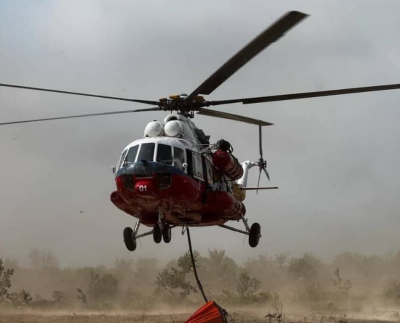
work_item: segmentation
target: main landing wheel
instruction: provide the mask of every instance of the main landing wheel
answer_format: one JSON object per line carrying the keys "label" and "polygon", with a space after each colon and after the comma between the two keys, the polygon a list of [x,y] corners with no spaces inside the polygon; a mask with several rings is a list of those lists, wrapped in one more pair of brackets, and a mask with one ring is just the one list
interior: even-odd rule
{"label": "main landing wheel", "polygon": [[134,251],[136,248],[136,240],[133,236],[133,229],[129,227],[126,227],[123,232],[123,235],[126,248],[130,251]]}
{"label": "main landing wheel", "polygon": [[249,245],[254,248],[255,247],[258,245],[260,237],[261,237],[261,228],[259,224],[258,223],[254,223],[251,227],[250,229],[249,236]]}
{"label": "main landing wheel", "polygon": [[159,224],[157,224],[154,226],[153,233],[153,238],[155,243],[160,243],[162,239],[162,232]]}
{"label": "main landing wheel", "polygon": [[163,239],[165,243],[169,243],[171,241],[172,235],[172,231],[170,225],[166,224],[163,227],[162,233]]}

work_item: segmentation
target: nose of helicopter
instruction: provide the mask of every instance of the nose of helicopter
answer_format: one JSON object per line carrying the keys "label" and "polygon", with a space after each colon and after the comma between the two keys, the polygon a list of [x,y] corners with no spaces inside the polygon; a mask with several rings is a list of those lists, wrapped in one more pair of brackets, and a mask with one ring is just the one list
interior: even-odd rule
{"label": "nose of helicopter", "polygon": [[120,192],[126,191],[139,197],[157,197],[161,191],[170,188],[172,181],[172,177],[171,170],[164,167],[158,167],[154,165],[147,165],[146,169],[143,169],[142,165],[134,165],[117,174],[116,181],[117,190]]}
{"label": "nose of helicopter", "polygon": [[134,190],[137,195],[144,196],[154,196],[156,192],[155,192],[153,184],[153,179],[142,179],[137,181],[136,180]]}
{"label": "nose of helicopter", "polygon": [[154,178],[137,179],[135,180],[133,175],[127,174],[117,176],[116,180],[116,184],[118,191],[122,191],[127,190],[140,196],[155,196],[157,189],[154,182]]}

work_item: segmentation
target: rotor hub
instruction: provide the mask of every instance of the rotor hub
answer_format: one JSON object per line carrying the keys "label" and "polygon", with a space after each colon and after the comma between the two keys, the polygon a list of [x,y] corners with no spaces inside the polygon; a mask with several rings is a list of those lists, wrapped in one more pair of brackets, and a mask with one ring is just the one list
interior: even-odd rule
{"label": "rotor hub", "polygon": [[187,99],[187,94],[182,94],[178,95],[171,95],[167,98],[163,98],[159,99],[159,105],[160,109],[166,111],[177,111],[182,114],[186,115],[193,111],[199,111],[201,107],[209,106],[209,102],[205,100],[203,96],[196,96],[192,99]]}

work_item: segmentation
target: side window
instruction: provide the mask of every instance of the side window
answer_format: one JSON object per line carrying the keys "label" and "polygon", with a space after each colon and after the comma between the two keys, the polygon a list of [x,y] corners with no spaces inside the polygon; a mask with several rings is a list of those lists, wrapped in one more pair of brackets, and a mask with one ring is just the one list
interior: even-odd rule
{"label": "side window", "polygon": [[201,155],[202,164],[203,176],[204,181],[207,181],[208,183],[208,177],[206,166],[206,159],[204,155]]}
{"label": "side window", "polygon": [[125,163],[131,163],[135,162],[136,158],[136,157],[138,150],[139,145],[137,145],[130,148],[129,149],[128,154],[126,156]]}
{"label": "side window", "polygon": [[188,163],[187,171],[188,175],[194,176],[192,175],[194,175],[193,170],[193,164],[192,155],[192,151],[188,149],[186,149],[187,159],[187,165]]}
{"label": "side window", "polygon": [[153,161],[154,159],[154,157],[155,143],[145,143],[141,145],[137,160],[139,161],[144,160],[149,161]]}
{"label": "side window", "polygon": [[169,145],[162,144],[158,144],[157,147],[157,156],[156,161],[162,163],[169,165],[172,165],[173,160],[172,155],[172,147]]}
{"label": "side window", "polygon": [[204,180],[204,177],[202,163],[201,155],[200,154],[196,152],[192,152],[193,171],[193,176],[201,180]]}
{"label": "side window", "polygon": [[205,159],[206,169],[207,178],[207,182],[210,184],[213,184],[214,182],[213,173],[212,162],[207,159]]}
{"label": "side window", "polygon": [[184,162],[184,150],[180,148],[176,147],[174,147],[174,165],[179,168],[182,169],[182,166]]}

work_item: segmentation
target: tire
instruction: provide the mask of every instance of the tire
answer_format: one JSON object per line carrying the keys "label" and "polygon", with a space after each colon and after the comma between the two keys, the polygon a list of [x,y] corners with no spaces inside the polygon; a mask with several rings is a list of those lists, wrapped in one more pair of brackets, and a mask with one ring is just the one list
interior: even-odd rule
{"label": "tire", "polygon": [[166,224],[165,224],[163,228],[162,233],[163,239],[165,243],[169,243],[171,241],[172,235],[172,231],[170,225]]}
{"label": "tire", "polygon": [[154,227],[153,232],[153,236],[154,242],[158,244],[159,243],[161,242],[162,238],[162,232],[160,227],[157,223]]}
{"label": "tire", "polygon": [[250,229],[249,236],[249,245],[253,248],[257,246],[259,242],[259,240],[261,236],[261,228],[259,224],[258,223],[254,223],[251,227]]}
{"label": "tire", "polygon": [[130,251],[134,251],[136,248],[136,239],[133,238],[133,229],[129,227],[126,227],[123,232],[123,235],[126,248]]}

